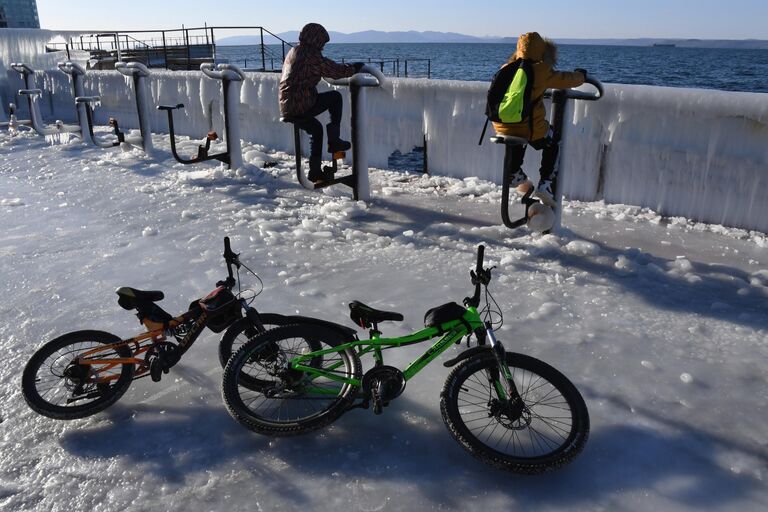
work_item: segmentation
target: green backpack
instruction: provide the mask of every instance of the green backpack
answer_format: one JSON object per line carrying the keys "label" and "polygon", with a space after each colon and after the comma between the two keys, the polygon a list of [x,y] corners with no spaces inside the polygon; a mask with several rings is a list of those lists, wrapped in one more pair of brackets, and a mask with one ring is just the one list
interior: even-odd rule
{"label": "green backpack", "polygon": [[505,65],[494,75],[487,95],[486,112],[486,121],[478,145],[482,144],[487,127],[489,121],[514,124],[519,123],[527,118],[530,132],[533,133],[533,118],[531,114],[535,101],[531,101],[532,90],[534,82],[534,73],[531,59],[519,59]]}
{"label": "green backpack", "polygon": [[493,77],[487,98],[486,115],[491,121],[505,123],[519,123],[530,117],[533,106],[531,96],[534,80],[534,74],[531,60],[526,59],[519,59],[502,67]]}

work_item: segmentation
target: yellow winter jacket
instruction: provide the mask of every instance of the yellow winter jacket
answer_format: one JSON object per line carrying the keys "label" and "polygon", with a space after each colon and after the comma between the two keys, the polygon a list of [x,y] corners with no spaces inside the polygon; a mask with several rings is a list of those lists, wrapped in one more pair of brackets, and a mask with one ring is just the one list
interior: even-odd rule
{"label": "yellow winter jacket", "polygon": [[508,62],[512,62],[520,58],[529,59],[533,62],[534,83],[532,87],[531,98],[535,104],[532,111],[533,123],[533,133],[530,132],[528,117],[519,123],[508,123],[492,122],[497,134],[526,138],[531,142],[545,137],[549,128],[542,96],[546,89],[563,89],[577,87],[584,83],[586,77],[580,72],[561,72],[553,69],[556,51],[553,43],[546,41],[535,31],[521,35],[518,40],[516,52],[512,56]]}

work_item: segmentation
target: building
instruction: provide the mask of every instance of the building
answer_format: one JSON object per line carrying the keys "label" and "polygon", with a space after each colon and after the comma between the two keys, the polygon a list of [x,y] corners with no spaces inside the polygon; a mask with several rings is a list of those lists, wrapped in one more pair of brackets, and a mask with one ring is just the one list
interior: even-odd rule
{"label": "building", "polygon": [[38,13],[36,4],[36,0],[0,0],[0,28],[40,28]]}

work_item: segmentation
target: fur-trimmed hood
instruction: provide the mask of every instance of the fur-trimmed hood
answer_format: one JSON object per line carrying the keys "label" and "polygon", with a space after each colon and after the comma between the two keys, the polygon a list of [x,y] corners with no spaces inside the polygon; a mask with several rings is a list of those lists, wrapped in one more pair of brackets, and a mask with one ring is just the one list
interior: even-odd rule
{"label": "fur-trimmed hood", "polygon": [[529,59],[534,62],[537,62],[543,60],[546,50],[546,43],[539,33],[535,32],[531,32],[523,34],[519,37],[515,54],[518,58]]}

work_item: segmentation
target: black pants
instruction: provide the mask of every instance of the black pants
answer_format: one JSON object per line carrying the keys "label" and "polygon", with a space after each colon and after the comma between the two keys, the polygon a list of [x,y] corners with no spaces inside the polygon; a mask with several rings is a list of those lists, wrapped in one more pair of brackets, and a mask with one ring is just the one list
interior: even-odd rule
{"label": "black pants", "polygon": [[[530,146],[537,150],[542,150],[542,154],[541,165],[539,171],[541,180],[554,179],[553,173],[559,151],[559,143],[550,137],[546,137],[529,142]],[[515,174],[520,174],[519,182],[525,181],[526,177],[521,168],[524,158],[526,146],[513,146],[510,150],[505,152],[504,172]],[[513,185],[518,184],[514,179]]]}
{"label": "black pants", "polygon": [[300,117],[305,118],[295,123],[298,127],[309,134],[310,138],[310,159],[309,157],[310,170],[314,169],[319,171],[321,166],[323,142],[323,124],[314,117],[328,110],[330,117],[330,125],[340,126],[343,104],[342,94],[337,91],[328,91],[330,92],[319,93],[315,104],[305,113]]}

